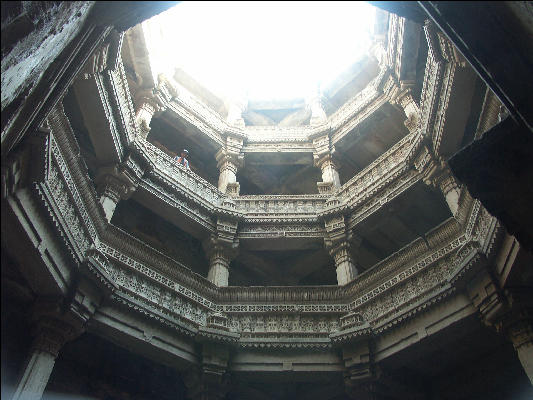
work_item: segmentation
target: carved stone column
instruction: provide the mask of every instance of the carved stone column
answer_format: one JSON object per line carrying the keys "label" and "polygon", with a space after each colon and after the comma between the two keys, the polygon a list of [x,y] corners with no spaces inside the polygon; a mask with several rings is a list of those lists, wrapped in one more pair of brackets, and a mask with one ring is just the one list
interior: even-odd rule
{"label": "carved stone column", "polygon": [[136,121],[140,129],[140,133],[143,139],[146,139],[150,130],[150,123],[153,116],[156,112],[160,110],[160,107],[157,101],[154,97],[151,91],[147,91],[138,96],[137,97],[136,102],[138,105],[136,112]]}
{"label": "carved stone column", "polygon": [[495,327],[498,332],[504,335],[511,341],[526,374],[533,386],[533,299],[531,295],[531,288],[519,289],[512,289],[504,291],[505,302],[502,308],[500,315],[485,318],[486,323]]}
{"label": "carved stone column", "polygon": [[207,342],[202,344],[202,365],[198,368],[185,375],[184,383],[187,387],[187,397],[192,400],[222,400],[226,395],[230,387],[230,378],[227,372],[227,367],[229,359],[229,348],[218,343],[211,343]]}
{"label": "carved stone column", "polygon": [[512,342],[524,370],[533,385],[533,299],[531,295],[532,287],[520,287],[501,289],[499,284],[494,275],[490,270],[490,265],[481,270],[471,279],[466,288],[473,305],[479,310],[482,320],[486,325],[494,328]]}
{"label": "carved stone column", "polygon": [[214,244],[208,252],[209,260],[209,265],[210,265],[207,279],[211,282],[220,287],[223,286],[228,286],[229,278],[229,265],[233,257],[232,256],[230,251],[225,246],[218,244]]}
{"label": "carved stone column", "polygon": [[350,282],[358,275],[358,271],[351,255],[349,251],[350,245],[347,241],[344,241],[329,249],[330,255],[334,258],[335,262],[337,278],[338,285],[344,285]]}
{"label": "carved stone column", "polygon": [[340,180],[338,170],[338,166],[333,160],[331,156],[327,156],[318,162],[321,169],[323,182],[331,182],[335,188],[341,187]]}
{"label": "carved stone column", "polygon": [[83,326],[77,321],[71,321],[54,314],[49,315],[43,310],[38,310],[34,317],[35,321],[34,330],[34,339],[31,346],[30,353],[23,370],[13,398],[13,400],[38,400],[41,398],[53,369],[56,359],[60,350],[66,342],[72,340],[81,334],[83,330]]}
{"label": "carved stone column", "polygon": [[226,120],[230,126],[234,126],[240,128],[245,128],[245,123],[242,117],[242,113],[247,109],[248,101],[244,95],[242,95],[234,98],[229,101],[228,106],[228,114]]}
{"label": "carved stone column", "polygon": [[334,190],[341,187],[337,163],[333,160],[332,156],[328,154],[317,161],[316,165],[321,168],[322,174],[322,182],[318,183],[319,188],[319,192],[326,192],[324,186],[329,186],[329,190]]}
{"label": "carved stone column", "polygon": [[121,167],[117,165],[116,166],[101,168],[99,171],[95,181],[97,187],[97,191],[100,196],[100,202],[103,208],[107,220],[110,221],[114,213],[116,206],[120,200],[124,200],[129,198],[136,188],[135,179]]}
{"label": "carved stone column", "polygon": [[330,254],[334,258],[338,285],[344,285],[352,281],[358,274],[358,270],[350,252],[351,242],[353,238],[351,234],[347,229],[344,220],[344,216],[336,216],[326,221],[325,226],[327,234],[327,238],[325,240],[325,244]]}
{"label": "carved stone column", "polygon": [[405,125],[411,133],[415,132],[417,130],[420,120],[420,110],[413,97],[412,93],[410,89],[402,89],[397,88],[399,93],[391,101],[392,104],[398,104],[404,111],[407,118],[404,122]]}
{"label": "carved stone column", "polygon": [[373,385],[379,375],[379,370],[374,362],[373,349],[372,342],[373,332],[370,326],[359,313],[350,312],[340,318],[339,324],[340,330],[330,335],[333,344],[340,347],[342,351],[342,357],[344,364],[344,378],[345,390],[349,397],[355,399],[374,399]]}
{"label": "carved stone column", "polygon": [[237,181],[236,174],[239,168],[243,167],[244,163],[244,156],[241,151],[243,143],[243,139],[229,135],[226,138],[226,145],[216,153],[217,166],[220,172],[218,184],[218,187],[221,192],[229,194],[233,196],[239,196],[240,186]]}
{"label": "carved stone column", "polygon": [[[217,155],[217,166],[220,172],[218,184],[218,188],[221,192],[226,193],[228,189],[228,185],[233,186],[238,185],[236,175],[238,168],[237,162],[234,157],[229,156],[224,152],[218,152]],[[237,194],[238,195],[240,190],[240,186]]]}
{"label": "carved stone column", "polygon": [[443,194],[453,216],[456,216],[459,206],[459,200],[461,191],[461,187],[448,166],[443,163],[439,165],[436,165],[430,174],[424,180],[425,184],[431,185],[439,189]]}
{"label": "carved stone column", "polygon": [[237,222],[227,219],[223,219],[219,217],[217,221],[217,232],[210,237],[203,245],[209,260],[208,280],[216,285],[220,287],[224,286],[228,286],[229,278],[229,264],[237,256],[239,242],[236,237],[237,227]]}
{"label": "carved stone column", "polygon": [[311,95],[307,101],[309,108],[311,112],[310,125],[315,126],[321,125],[327,122],[327,116],[324,110],[322,103],[322,97],[319,89],[317,89],[316,92]]}

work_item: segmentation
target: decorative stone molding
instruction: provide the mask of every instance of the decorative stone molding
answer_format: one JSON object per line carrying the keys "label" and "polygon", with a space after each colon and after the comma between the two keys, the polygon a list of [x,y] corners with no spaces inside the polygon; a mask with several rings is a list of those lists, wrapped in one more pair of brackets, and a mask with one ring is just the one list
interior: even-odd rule
{"label": "decorative stone molding", "polygon": [[[38,159],[40,179],[32,193],[43,207],[49,220],[61,233],[61,239],[79,262],[96,248],[93,259],[100,259],[97,266],[87,267],[102,291],[109,290],[109,304],[126,306],[130,311],[150,317],[151,323],[165,325],[200,342],[232,343],[242,347],[292,347],[325,348],[337,343],[358,343],[371,334],[381,334],[449,296],[479,260],[479,253],[490,255],[494,233],[492,219],[481,210],[477,202],[459,202],[457,214],[464,215],[464,227],[446,223],[427,236],[427,244],[417,240],[343,287],[254,288],[218,287],[143,243],[107,224],[97,209],[98,199],[90,190],[92,184],[82,169],[70,142],[73,135],[61,110],[55,109],[49,117],[52,133],[42,146],[45,150]],[[338,263],[345,262],[351,230],[366,216],[417,181],[432,168],[430,152],[422,147],[419,133],[411,133],[337,191],[326,195],[292,196],[241,196],[231,199],[201,178],[175,165],[170,158],[137,136],[128,143],[127,135],[135,130],[128,125],[132,115],[127,88],[118,69],[103,88],[120,123],[122,140],[138,158],[127,158],[123,165],[129,177],[151,196],[160,199],[199,223],[210,237],[213,263],[226,269],[240,237],[322,237],[339,248]],[[156,96],[172,104],[173,111],[235,155],[240,144],[252,137],[259,143],[310,143],[316,139],[316,152],[330,152],[330,127],[259,128],[234,129],[183,91],[167,87],[163,83]],[[378,79],[330,119],[332,135],[342,135],[345,129],[351,129],[385,97],[392,93],[390,71],[382,70]],[[355,355],[346,354],[349,381],[359,376],[372,376],[371,365],[361,356],[370,353],[368,349]],[[516,323],[506,323],[504,330],[514,337],[519,349],[527,345],[520,317]],[[208,363],[206,369],[216,371],[215,375],[223,374],[217,365]],[[443,191],[451,186],[443,181]],[[229,141],[230,137],[238,141],[235,145]],[[149,173],[143,172],[146,163]]]}

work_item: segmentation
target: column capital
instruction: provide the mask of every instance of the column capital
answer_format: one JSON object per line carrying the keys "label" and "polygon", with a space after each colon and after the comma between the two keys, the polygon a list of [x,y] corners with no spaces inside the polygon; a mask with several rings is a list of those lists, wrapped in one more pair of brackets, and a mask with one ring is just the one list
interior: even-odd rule
{"label": "column capital", "polygon": [[99,194],[103,194],[105,192],[109,193],[109,197],[116,199],[116,201],[128,199],[135,190],[137,185],[136,179],[124,166],[117,164],[111,166],[107,166],[99,168],[95,181]]}
{"label": "column capital", "polygon": [[150,131],[150,123],[155,113],[161,111],[163,107],[158,100],[154,95],[155,88],[144,90],[138,93],[135,98],[135,104],[137,105],[135,114],[137,123],[140,129],[141,136],[145,139]]}
{"label": "column capital", "polygon": [[32,348],[35,351],[47,352],[55,358],[65,343],[77,337],[85,331],[85,327],[86,319],[80,317],[78,314],[63,310],[63,306],[60,299],[38,299],[33,308],[31,316],[33,337]]}
{"label": "column capital", "polygon": [[328,153],[318,158],[315,158],[315,165],[323,170],[331,165],[334,169],[338,170],[340,166],[337,160],[333,157],[332,153]]}
{"label": "column capital", "polygon": [[391,104],[396,104],[400,106],[404,111],[407,118],[404,122],[404,124],[408,129],[411,133],[417,131],[420,120],[420,109],[413,96],[411,85],[409,85],[404,82],[402,82],[400,87],[397,87],[390,99]]}

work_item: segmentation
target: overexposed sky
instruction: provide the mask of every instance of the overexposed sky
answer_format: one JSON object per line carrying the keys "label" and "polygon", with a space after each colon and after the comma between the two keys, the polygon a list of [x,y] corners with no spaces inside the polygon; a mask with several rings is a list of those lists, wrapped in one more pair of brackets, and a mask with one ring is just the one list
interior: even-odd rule
{"label": "overexposed sky", "polygon": [[240,2],[184,2],[144,23],[144,28],[154,76],[163,71],[172,77],[174,68],[180,67],[217,95],[230,96],[245,93],[251,99],[284,99],[306,96],[319,84],[325,85],[364,54],[369,47],[374,21],[374,8],[365,2]]}

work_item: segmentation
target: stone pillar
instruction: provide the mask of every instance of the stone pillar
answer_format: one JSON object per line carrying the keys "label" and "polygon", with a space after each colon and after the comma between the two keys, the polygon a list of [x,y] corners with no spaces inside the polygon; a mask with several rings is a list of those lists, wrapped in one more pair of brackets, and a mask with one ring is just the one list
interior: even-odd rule
{"label": "stone pillar", "polygon": [[229,125],[240,128],[245,128],[245,123],[242,117],[242,113],[246,110],[248,102],[245,96],[241,95],[232,99],[228,104],[228,114],[226,120]]}
{"label": "stone pillar", "polygon": [[136,111],[136,121],[140,129],[140,134],[143,139],[146,139],[150,130],[150,123],[153,116],[160,108],[151,91],[146,92],[148,93],[144,93],[136,99],[136,103],[139,104],[138,108]]}
{"label": "stone pillar", "polygon": [[228,184],[237,184],[236,174],[238,169],[237,164],[232,157],[230,157],[223,153],[218,152],[221,154],[217,154],[217,166],[220,172],[218,183],[218,189],[225,194],[228,188]]}
{"label": "stone pillar", "polygon": [[338,171],[338,167],[337,165],[330,155],[322,158],[317,164],[321,168],[322,174],[322,181],[325,183],[331,183],[334,189],[341,187],[340,180]]}
{"label": "stone pillar", "polygon": [[229,264],[237,256],[239,242],[236,237],[237,229],[237,222],[229,219],[224,219],[219,217],[217,221],[217,230],[203,245],[209,260],[208,280],[219,287],[228,286],[229,278]]}
{"label": "stone pillar", "polygon": [[342,358],[344,365],[344,379],[345,391],[350,398],[361,400],[372,399],[372,385],[379,376],[379,370],[374,362],[373,349],[372,343],[373,333],[372,329],[361,314],[351,312],[339,318],[339,331],[330,334],[330,338],[333,343],[341,348],[342,352]]}
{"label": "stone pillar", "polygon": [[228,286],[229,278],[229,265],[231,261],[230,256],[227,250],[222,246],[216,246],[211,249],[209,256],[209,268],[208,275],[207,279],[211,282],[220,287]]}
{"label": "stone pillar", "polygon": [[323,108],[322,101],[322,97],[319,88],[317,88],[316,92],[311,95],[307,101],[308,105],[311,112],[310,125],[313,126],[318,126],[323,124],[327,122],[327,116]]}
{"label": "stone pillar", "polygon": [[459,203],[461,188],[451,171],[445,164],[441,164],[432,171],[429,177],[425,178],[424,181],[426,184],[431,185],[439,189],[443,194],[453,216],[456,216],[459,207]]}
{"label": "stone pillar", "polygon": [[317,182],[319,193],[327,193],[332,191],[341,186],[338,171],[338,167],[332,156],[335,150],[331,143],[329,134],[323,134],[322,136],[314,137],[313,140],[314,153],[313,151],[314,164],[322,170],[322,182]]}
{"label": "stone pillar", "polygon": [[211,343],[207,342],[202,344],[202,363],[200,367],[186,374],[184,378],[184,382],[187,388],[187,398],[193,400],[220,400],[224,399],[230,387],[230,377],[227,371],[227,367],[229,359],[229,349],[220,343]]}
{"label": "stone pillar", "polygon": [[118,166],[114,166],[110,168],[101,168],[95,180],[97,187],[97,192],[100,197],[100,203],[104,211],[107,221],[110,222],[119,201],[129,198],[135,190],[136,186],[132,177]]}
{"label": "stone pillar", "polygon": [[[325,239],[325,245],[335,262],[338,285],[344,285],[352,281],[358,274],[356,264],[351,255],[350,248],[352,244],[353,238],[350,232],[345,225],[344,216],[335,216],[325,222],[325,227],[327,235]],[[360,239],[357,240],[360,244]]]}
{"label": "stone pillar", "polygon": [[533,384],[533,300],[530,287],[517,287],[505,289],[501,288],[495,274],[491,271],[492,267],[488,265],[474,276],[465,287],[474,307],[478,309],[480,316],[485,325],[494,328],[512,342],[521,363],[531,383]]}
{"label": "stone pillar", "polygon": [[399,90],[399,94],[391,100],[391,104],[398,104],[404,111],[407,118],[404,122],[410,133],[416,132],[420,121],[420,110],[413,97],[412,93],[410,89],[404,89],[402,84],[402,89],[397,89]]}
{"label": "stone pillar", "polygon": [[239,196],[240,186],[237,181],[236,174],[239,168],[243,167],[244,163],[244,156],[242,152],[243,138],[227,134],[225,146],[216,153],[217,166],[220,172],[218,184],[218,187],[221,192],[234,196]]}
{"label": "stone pillar", "polygon": [[27,360],[12,400],[39,400],[41,398],[53,369],[57,357],[60,350],[66,342],[78,336],[82,332],[81,328],[68,323],[61,319],[49,316],[40,317],[35,329],[35,336],[30,350],[30,354]]}
{"label": "stone pillar", "polygon": [[358,271],[356,267],[355,263],[349,251],[351,245],[346,241],[341,241],[338,245],[331,248],[329,250],[330,255],[334,258],[335,262],[337,278],[338,285],[344,285],[350,282],[358,275]]}
{"label": "stone pillar", "polygon": [[494,325],[497,331],[503,334],[511,341],[524,370],[533,386],[533,298],[528,289],[522,290],[505,290],[504,295],[506,300],[505,309],[502,315],[487,321],[490,324]]}

